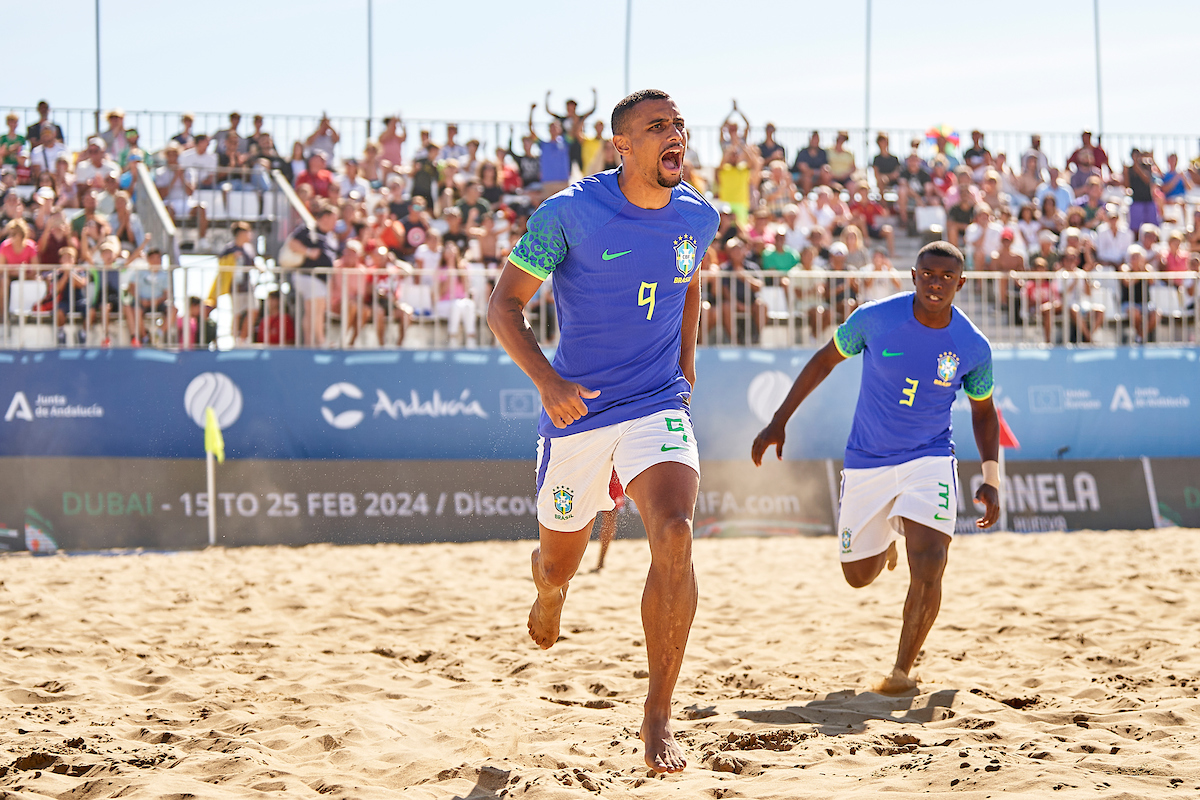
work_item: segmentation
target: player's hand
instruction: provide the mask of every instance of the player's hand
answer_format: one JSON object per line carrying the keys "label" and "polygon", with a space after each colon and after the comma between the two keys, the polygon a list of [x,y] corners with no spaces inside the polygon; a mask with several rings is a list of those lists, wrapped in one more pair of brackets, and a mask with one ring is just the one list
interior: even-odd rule
{"label": "player's hand", "polygon": [[1000,511],[998,489],[990,484],[982,484],[975,494],[975,503],[985,506],[985,511],[982,517],[977,520],[976,524],[978,528],[985,529],[995,524],[999,517]]}
{"label": "player's hand", "polygon": [[560,378],[550,384],[538,387],[542,403],[551,422],[558,428],[564,428],[585,416],[589,412],[583,399],[592,399],[601,395],[599,390],[593,391],[575,383]]}
{"label": "player's hand", "polygon": [[785,426],[779,426],[773,421],[756,436],[752,446],[751,456],[755,466],[761,466],[763,455],[771,445],[775,445],[778,459],[782,461],[782,450],[785,440]]}

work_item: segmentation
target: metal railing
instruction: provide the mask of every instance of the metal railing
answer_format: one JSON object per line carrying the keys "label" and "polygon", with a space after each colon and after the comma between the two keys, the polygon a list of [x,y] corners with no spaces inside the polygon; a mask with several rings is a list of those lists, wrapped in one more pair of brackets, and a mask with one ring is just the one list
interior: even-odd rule
{"label": "metal railing", "polygon": [[145,163],[139,163],[135,171],[137,186],[134,196],[135,209],[150,239],[147,246],[156,248],[170,257],[174,263],[178,263],[179,255],[179,238],[177,229],[161,198]]}
{"label": "metal railing", "polygon": [[[1106,132],[1097,139],[1117,166],[1128,158],[1132,146],[1153,152],[1161,166],[1169,153],[1177,153],[1185,165],[1200,154],[1200,142],[1194,134]],[[1079,132],[987,130],[984,144],[993,154],[1006,153],[1010,167],[1020,171],[1020,154],[1029,148],[1032,134],[1041,136],[1041,149],[1052,165],[1063,166],[1069,154],[1081,145]],[[875,137],[881,131],[889,134],[892,152],[903,158],[909,151],[910,140],[921,141],[921,154],[930,156],[935,146],[926,136],[928,129],[876,126],[869,128],[842,126],[851,138],[847,146],[855,152],[857,166],[867,172],[876,152]],[[491,158],[496,147],[508,147],[511,129],[515,149],[519,152],[521,136],[527,131],[527,120],[466,120],[452,120],[458,127],[457,143],[464,144],[473,138],[481,142],[480,158]],[[139,145],[148,152],[159,152],[182,128],[180,111],[126,110],[125,127],[139,130]],[[320,114],[294,115],[264,114],[263,131],[270,133],[281,156],[290,160],[294,142],[303,142],[317,130]],[[334,151],[338,158],[361,156],[368,139],[377,140],[384,128],[380,119],[352,116],[330,117],[331,124],[341,137]],[[50,117],[62,127],[67,146],[75,152],[83,149],[87,137],[95,133],[94,109],[54,108]],[[699,124],[695,119],[689,128],[693,147],[706,168],[720,161],[720,129],[718,124]],[[429,131],[432,142],[445,143],[447,120],[414,118],[403,120],[408,137],[403,147],[403,159],[410,160],[419,146],[421,130]],[[785,146],[789,165],[807,144],[814,127],[778,125],[775,139]],[[193,132],[213,134],[230,126],[227,112],[196,112]],[[39,119],[35,108],[8,106],[0,109],[20,116],[20,130]],[[749,138],[753,144],[763,140],[763,126],[773,115],[756,116]],[[823,147],[832,147],[838,129],[831,126],[817,126]],[[970,125],[956,128],[961,143],[955,148],[960,155],[971,146]],[[245,110],[238,131],[243,138],[253,133],[252,111]],[[547,118],[539,110],[534,128],[545,136]],[[601,119],[608,123],[609,109],[605,107],[589,120]]]}
{"label": "metal railing", "polygon": [[[4,347],[29,349],[143,343],[172,349],[295,346],[326,348],[420,347],[424,348],[491,346],[496,343],[486,323],[486,307],[499,270],[474,266],[426,271],[395,260],[380,268],[360,267],[281,270],[262,260],[257,267],[226,267],[213,264],[165,267],[166,279],[145,279],[149,267],[4,266]],[[1158,345],[1175,346],[1200,342],[1196,313],[1200,272],[1059,271],[1055,272],[969,272],[955,304],[999,347]],[[752,271],[705,271],[701,276],[703,301],[699,342],[707,346],[810,347],[821,346],[857,306],[911,287],[907,274],[896,271],[794,270],[788,273]],[[550,279],[530,302],[525,312],[539,342],[554,346],[559,334]],[[228,273],[214,307],[206,302],[221,271]],[[166,294],[146,298],[147,285]]]}

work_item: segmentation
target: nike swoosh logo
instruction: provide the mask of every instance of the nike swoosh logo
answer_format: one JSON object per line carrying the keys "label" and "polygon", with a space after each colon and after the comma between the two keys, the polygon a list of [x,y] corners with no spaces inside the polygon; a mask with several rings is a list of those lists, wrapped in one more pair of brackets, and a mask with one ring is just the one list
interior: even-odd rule
{"label": "nike swoosh logo", "polygon": [[935,513],[934,518],[935,520],[942,521],[949,521],[949,518],[943,517],[942,518],[939,514]]}
{"label": "nike swoosh logo", "polygon": [[619,257],[623,256],[632,252],[631,250],[627,250],[622,252],[610,254],[606,249],[601,256],[604,261],[609,261]]}
{"label": "nike swoosh logo", "polygon": [[889,357],[902,356],[905,354],[902,352],[890,352],[885,348],[882,353],[882,357]]}
{"label": "nike swoosh logo", "polygon": [[673,450],[686,449],[686,447],[682,446],[668,446],[664,444],[661,447],[661,452],[665,452]]}

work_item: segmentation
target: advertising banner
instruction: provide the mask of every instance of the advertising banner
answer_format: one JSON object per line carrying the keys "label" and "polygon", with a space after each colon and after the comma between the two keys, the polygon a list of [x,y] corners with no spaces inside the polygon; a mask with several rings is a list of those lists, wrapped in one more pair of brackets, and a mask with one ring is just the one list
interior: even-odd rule
{"label": "advertising banner", "polygon": [[1149,460],[1153,483],[1156,489],[1156,501],[1160,516],[1164,524],[1200,529],[1200,461],[1193,459],[1163,459],[1155,458]]}
{"label": "advertising banner", "polygon": [[[97,456],[131,458],[190,458],[198,455],[206,405],[215,408],[230,459],[519,460],[534,458],[539,397],[526,376],[500,350],[339,352],[257,350],[171,353],[152,350],[68,350],[0,353],[0,456]],[[1023,460],[1191,457],[1200,453],[1200,429],[1190,404],[1200,396],[1200,369],[1195,348],[1129,348],[1108,350],[999,350],[995,352],[996,401],[1023,446],[1008,457]],[[698,385],[691,410],[702,460],[745,461],[754,436],[770,418],[813,351],[705,348],[698,352]],[[841,459],[853,416],[863,360],[854,357],[838,367],[802,405],[789,426],[784,455],[787,460]],[[953,420],[958,456],[976,458],[968,400],[960,394]]]}

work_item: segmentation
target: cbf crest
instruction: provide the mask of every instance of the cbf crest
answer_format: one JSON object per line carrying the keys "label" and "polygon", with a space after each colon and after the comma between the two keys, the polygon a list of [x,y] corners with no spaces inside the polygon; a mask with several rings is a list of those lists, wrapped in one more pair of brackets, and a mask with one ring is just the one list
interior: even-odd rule
{"label": "cbf crest", "polygon": [[959,365],[959,360],[956,354],[949,352],[945,352],[938,356],[937,363],[935,385],[946,387],[950,387],[955,376]]}
{"label": "cbf crest", "polygon": [[573,506],[573,494],[569,488],[562,486],[558,486],[555,490],[553,494],[554,507],[556,512],[555,519],[570,519]]}
{"label": "cbf crest", "polygon": [[675,278],[675,283],[685,283],[690,280],[690,276],[695,267],[697,251],[697,242],[691,235],[685,234],[676,239],[674,243],[674,249],[676,256],[676,267],[682,277]]}

